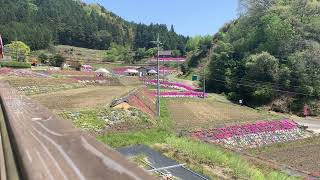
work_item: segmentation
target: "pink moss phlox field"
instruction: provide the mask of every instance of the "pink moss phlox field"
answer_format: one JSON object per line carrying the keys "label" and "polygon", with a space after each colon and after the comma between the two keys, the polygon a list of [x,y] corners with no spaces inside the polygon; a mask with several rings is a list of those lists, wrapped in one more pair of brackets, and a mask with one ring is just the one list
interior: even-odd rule
{"label": "pink moss phlox field", "polygon": [[[175,89],[190,91],[196,91],[196,89],[191,86],[186,85],[181,83],[173,82],[164,81],[160,81],[160,85],[163,87]],[[150,85],[157,85],[157,80],[144,80],[145,84]]]}
{"label": "pink moss phlox field", "polygon": [[254,124],[249,124],[233,126],[222,128],[209,129],[204,131],[196,131],[192,133],[192,136],[200,138],[211,139],[223,139],[230,138],[236,136],[240,136],[248,134],[255,134],[265,132],[273,132],[281,130],[289,130],[298,128],[297,124],[294,122],[290,120],[286,119],[278,121],[263,122],[259,122]]}
{"label": "pink moss phlox field", "polygon": [[239,149],[254,148],[259,147],[270,144],[283,142],[292,141],[299,139],[305,138],[305,134],[303,130],[299,128],[297,124],[293,120],[284,119],[283,120],[273,121],[269,121],[259,122],[251,124],[238,125],[221,128],[216,128],[205,130],[200,130],[191,132],[191,137],[197,139],[207,142],[219,144],[226,147],[234,149]]}

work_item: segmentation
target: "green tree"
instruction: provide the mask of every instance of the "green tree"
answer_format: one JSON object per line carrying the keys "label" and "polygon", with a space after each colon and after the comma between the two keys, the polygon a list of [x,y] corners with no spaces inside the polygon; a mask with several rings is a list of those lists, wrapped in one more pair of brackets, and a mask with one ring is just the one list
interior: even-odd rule
{"label": "green tree", "polygon": [[247,73],[247,77],[251,79],[256,80],[268,82],[275,82],[278,80],[279,76],[279,60],[267,52],[262,52],[262,53],[249,56],[247,60],[245,65]]}
{"label": "green tree", "polygon": [[146,49],[144,48],[138,48],[135,53],[134,59],[136,60],[134,61],[139,61],[143,59],[144,57],[145,59],[146,53]]}
{"label": "green tree", "polygon": [[151,57],[156,55],[157,53],[157,48],[152,48],[148,49],[145,53],[147,57]]}
{"label": "green tree", "polygon": [[49,62],[51,66],[58,67],[62,67],[63,63],[64,65],[65,59],[65,58],[59,54],[57,54],[55,55],[49,59]]}
{"label": "green tree", "polygon": [[5,49],[6,48],[10,50],[10,54],[12,54],[12,56],[15,60],[19,61],[23,61],[24,62],[28,56],[30,52],[30,47],[23,42],[21,41],[14,41],[9,44],[5,45]]}
{"label": "green tree", "polygon": [[133,62],[133,54],[129,46],[125,46],[119,45],[113,43],[110,48],[106,51],[105,56],[105,60],[108,61],[114,62],[117,61],[123,61],[125,63],[129,64]]}
{"label": "green tree", "polygon": [[45,53],[41,53],[38,57],[38,58],[42,64],[48,63],[47,62],[49,58]]}

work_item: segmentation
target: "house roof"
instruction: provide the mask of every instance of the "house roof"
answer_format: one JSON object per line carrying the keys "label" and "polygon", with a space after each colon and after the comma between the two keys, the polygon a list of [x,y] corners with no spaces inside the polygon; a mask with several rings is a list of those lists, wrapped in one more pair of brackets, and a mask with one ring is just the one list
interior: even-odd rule
{"label": "house roof", "polygon": [[110,74],[110,72],[104,68],[100,68],[94,72],[101,73]]}
{"label": "house roof", "polygon": [[151,74],[157,74],[157,71],[153,69],[151,70],[149,70],[148,73]]}
{"label": "house roof", "polygon": [[127,73],[137,73],[139,72],[135,69],[128,69],[124,72]]}

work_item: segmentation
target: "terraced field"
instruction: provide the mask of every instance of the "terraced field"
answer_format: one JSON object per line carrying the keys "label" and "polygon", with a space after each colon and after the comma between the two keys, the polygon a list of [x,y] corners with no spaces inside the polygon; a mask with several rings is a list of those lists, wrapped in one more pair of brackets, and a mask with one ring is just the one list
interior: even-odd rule
{"label": "terraced field", "polygon": [[265,119],[276,118],[270,114],[265,112],[260,112],[257,110],[246,107],[239,106],[234,104],[218,101],[212,98],[207,99],[168,99],[168,109],[170,113],[171,117],[174,121],[174,124],[177,129],[189,129],[202,128],[217,127],[239,123],[252,122]]}
{"label": "terraced field", "polygon": [[310,173],[315,176],[320,177],[320,164],[315,162],[320,162],[320,155],[319,151],[320,147],[320,137],[314,137],[302,140],[285,143],[277,144],[248,151],[250,153],[253,155],[279,163],[292,167],[301,171],[305,171]]}
{"label": "terraced field", "polygon": [[109,105],[113,99],[117,98],[127,93],[135,88],[134,86],[99,86],[95,87],[91,87],[61,91],[53,93],[46,94],[33,96],[32,98],[52,110],[57,112],[61,111],[66,110],[70,111],[96,107],[101,106]]}

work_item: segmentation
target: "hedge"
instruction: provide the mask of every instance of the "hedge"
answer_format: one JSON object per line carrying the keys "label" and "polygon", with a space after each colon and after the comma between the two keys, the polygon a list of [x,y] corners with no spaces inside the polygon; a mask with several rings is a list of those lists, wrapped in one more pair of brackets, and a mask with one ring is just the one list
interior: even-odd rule
{"label": "hedge", "polygon": [[17,68],[31,68],[31,64],[23,62],[11,61],[9,62],[0,62],[0,67],[4,67]]}

